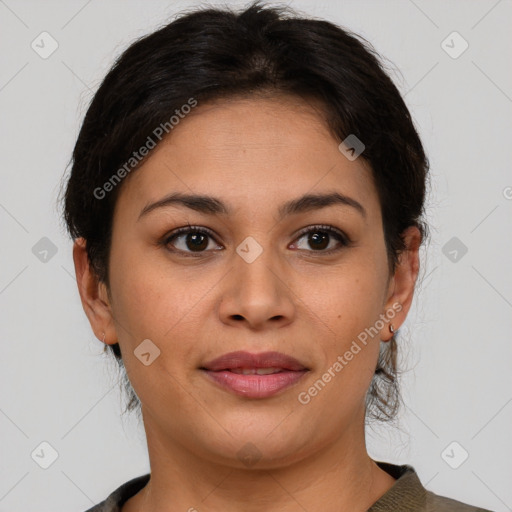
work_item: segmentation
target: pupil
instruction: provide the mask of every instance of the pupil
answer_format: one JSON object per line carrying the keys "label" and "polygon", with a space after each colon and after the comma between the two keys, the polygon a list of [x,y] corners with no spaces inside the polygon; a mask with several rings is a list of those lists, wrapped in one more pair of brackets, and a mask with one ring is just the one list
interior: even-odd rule
{"label": "pupil", "polygon": [[208,245],[206,236],[202,234],[189,234],[187,237],[187,247],[192,250],[202,249],[206,249],[207,245]]}
{"label": "pupil", "polygon": [[[189,234],[187,237],[187,247],[192,250],[197,250],[206,249],[207,245],[207,238],[204,234]],[[309,241],[315,249],[323,249],[328,246],[328,241],[329,235],[324,232],[316,232],[309,235]]]}
{"label": "pupil", "polygon": [[[319,249],[323,249],[328,246],[328,239],[329,235],[327,233],[323,232],[317,232],[310,235],[309,240],[310,244],[312,241],[313,248]],[[315,244],[321,244],[319,245],[314,246],[316,245]]]}

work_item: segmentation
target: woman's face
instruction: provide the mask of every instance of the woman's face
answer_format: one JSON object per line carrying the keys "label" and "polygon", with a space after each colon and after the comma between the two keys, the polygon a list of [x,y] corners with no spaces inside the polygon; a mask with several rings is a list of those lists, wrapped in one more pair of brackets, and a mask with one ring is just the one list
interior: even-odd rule
{"label": "woman's face", "polygon": [[[149,443],[239,467],[259,460],[259,467],[272,467],[298,460],[332,444],[362,438],[365,396],[375,369],[381,340],[390,340],[388,315],[396,328],[402,323],[409,308],[417,270],[413,260],[394,276],[389,276],[380,206],[370,170],[362,158],[347,159],[315,110],[298,99],[236,99],[199,106],[182,120],[152,153],[146,163],[126,179],[115,207],[110,264],[111,301],[100,284],[100,291],[113,321],[99,315],[90,318],[96,333],[107,332],[106,343],[119,342],[127,372],[141,403]],[[174,195],[174,200],[160,206],[147,207]],[[190,231],[176,234],[176,230],[191,225]]]}

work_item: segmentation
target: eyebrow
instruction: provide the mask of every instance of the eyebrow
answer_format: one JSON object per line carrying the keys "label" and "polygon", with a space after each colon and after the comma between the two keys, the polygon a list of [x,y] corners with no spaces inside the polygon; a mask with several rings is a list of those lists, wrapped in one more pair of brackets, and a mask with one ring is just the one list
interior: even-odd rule
{"label": "eyebrow", "polygon": [[[295,199],[289,201],[281,205],[278,210],[278,221],[287,216],[319,209],[334,205],[340,205],[352,207],[357,211],[366,219],[367,213],[365,209],[359,202],[352,198],[337,192],[317,194],[307,194]],[[166,196],[161,199],[146,205],[139,214],[138,220],[152,211],[174,205],[182,206],[207,215],[230,215],[231,209],[219,199],[211,196],[179,193],[173,193]]]}

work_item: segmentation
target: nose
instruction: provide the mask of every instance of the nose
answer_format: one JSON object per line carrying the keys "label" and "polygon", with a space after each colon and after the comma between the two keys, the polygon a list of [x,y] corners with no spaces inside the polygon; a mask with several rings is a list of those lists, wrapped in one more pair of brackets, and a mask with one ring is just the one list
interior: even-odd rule
{"label": "nose", "polygon": [[219,309],[220,318],[223,323],[233,325],[244,324],[253,330],[263,330],[269,327],[283,327],[293,321],[296,311],[294,296],[291,285],[287,277],[286,263],[276,261],[270,250],[264,250],[260,256],[250,263],[237,254],[234,257],[234,263],[231,270],[223,281],[222,296]]}

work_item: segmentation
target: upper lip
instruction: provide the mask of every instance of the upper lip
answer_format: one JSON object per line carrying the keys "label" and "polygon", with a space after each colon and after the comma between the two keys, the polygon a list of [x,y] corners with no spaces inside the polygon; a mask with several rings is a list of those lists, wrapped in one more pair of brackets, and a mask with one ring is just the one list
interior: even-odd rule
{"label": "upper lip", "polygon": [[292,371],[298,371],[307,370],[307,368],[294,358],[283,353],[275,352],[250,353],[245,351],[238,351],[225,354],[203,365],[202,368],[211,371],[217,371],[241,368],[279,368]]}

